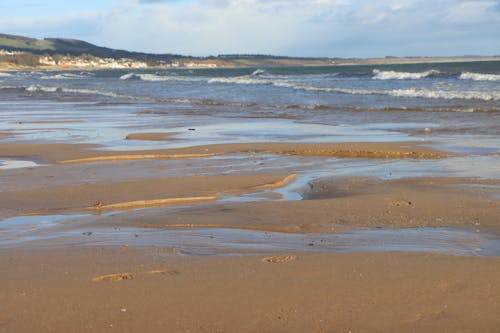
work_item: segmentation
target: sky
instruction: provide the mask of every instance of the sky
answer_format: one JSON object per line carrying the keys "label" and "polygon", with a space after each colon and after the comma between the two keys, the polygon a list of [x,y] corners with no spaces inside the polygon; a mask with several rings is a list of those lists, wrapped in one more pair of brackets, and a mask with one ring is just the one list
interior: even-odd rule
{"label": "sky", "polygon": [[0,0],[0,32],[38,38],[55,37],[80,39],[102,46],[136,51],[204,56],[224,54],[267,54],[292,56],[333,57],[434,56],[481,55],[500,55],[500,0],[88,0],[84,1],[54,0]]}

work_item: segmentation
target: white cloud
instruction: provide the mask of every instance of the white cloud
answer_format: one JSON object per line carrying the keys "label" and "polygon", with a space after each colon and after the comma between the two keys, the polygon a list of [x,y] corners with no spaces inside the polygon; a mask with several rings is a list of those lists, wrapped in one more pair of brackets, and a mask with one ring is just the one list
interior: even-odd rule
{"label": "white cloud", "polygon": [[452,22],[461,23],[472,23],[489,21],[494,20],[500,20],[500,13],[495,7],[499,6],[500,1],[492,1],[484,0],[472,1],[462,1],[454,5],[449,8],[445,17],[445,20]]}
{"label": "white cloud", "polygon": [[[140,0],[117,1],[109,11],[76,13],[66,15],[40,18],[20,17],[2,18],[0,13],[0,31],[13,33],[17,32],[39,36],[42,32],[46,35],[80,38],[84,37],[91,42],[112,47],[152,52],[203,55],[227,53],[256,53],[316,56],[373,56],[396,55],[438,55],[492,53],[500,53],[500,2],[484,0],[475,1],[455,0],[384,0],[374,1],[352,0]],[[457,36],[465,36],[457,43]]]}

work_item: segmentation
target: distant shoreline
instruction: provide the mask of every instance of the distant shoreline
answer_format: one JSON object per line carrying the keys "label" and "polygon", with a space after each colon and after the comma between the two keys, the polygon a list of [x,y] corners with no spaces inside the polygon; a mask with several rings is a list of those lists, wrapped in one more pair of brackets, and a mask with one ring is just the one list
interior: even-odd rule
{"label": "distant shoreline", "polygon": [[[450,63],[473,62],[485,62],[500,61],[500,56],[494,56],[490,57],[448,57],[444,58],[440,57],[424,58],[379,58],[357,59],[337,59],[333,60],[317,59],[296,59],[292,58],[286,59],[275,59],[271,58],[262,60],[237,59],[230,65],[223,65],[215,68],[237,68],[260,67],[291,67],[295,66],[300,67],[347,66],[380,65],[393,65],[416,64]],[[31,70],[48,71],[71,71],[94,70],[103,70],[106,68],[83,68],[60,66],[21,66],[9,63],[0,63],[0,70],[5,71]],[[190,67],[175,67],[177,68],[158,66],[152,66],[143,69],[194,69]],[[130,68],[130,70],[138,70],[135,68]],[[127,70],[126,68],[120,70]]]}
{"label": "distant shoreline", "polygon": [[419,58],[374,58],[355,60],[351,61],[347,61],[337,64],[340,65],[388,65],[411,64],[416,64],[449,63],[472,62],[481,62],[500,61],[500,56],[493,56],[491,57],[441,57]]}

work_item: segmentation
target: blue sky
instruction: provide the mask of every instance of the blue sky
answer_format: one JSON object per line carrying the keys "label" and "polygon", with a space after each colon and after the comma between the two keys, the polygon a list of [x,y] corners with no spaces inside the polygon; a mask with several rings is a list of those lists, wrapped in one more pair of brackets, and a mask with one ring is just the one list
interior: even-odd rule
{"label": "blue sky", "polygon": [[46,37],[61,37],[82,39],[99,45],[138,51],[199,55],[211,55],[233,53],[254,53],[299,56],[360,57],[401,56],[418,56],[487,55],[500,54],[500,0],[221,0],[88,0],[84,1],[40,0],[0,0],[0,32],[41,38]]}

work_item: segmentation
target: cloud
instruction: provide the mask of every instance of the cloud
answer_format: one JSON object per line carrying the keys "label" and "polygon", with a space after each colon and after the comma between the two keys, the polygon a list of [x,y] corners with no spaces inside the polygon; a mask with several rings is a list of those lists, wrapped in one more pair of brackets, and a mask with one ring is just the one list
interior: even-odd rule
{"label": "cloud", "polygon": [[80,38],[84,37],[91,42],[112,47],[151,52],[202,55],[230,53],[259,53],[304,56],[349,56],[422,55],[447,55],[500,53],[500,1],[480,0],[476,1],[456,0],[383,0],[375,1],[353,0],[142,0],[124,0],[107,9],[93,12],[77,12],[62,16],[22,17],[0,18],[0,31],[39,34]]}
{"label": "cloud", "polygon": [[490,1],[486,0],[484,1],[478,0],[480,1],[462,1],[452,6],[450,6],[444,19],[450,22],[465,23],[472,23],[483,22],[498,19],[500,19],[500,16],[498,11],[500,7],[500,1]]}

